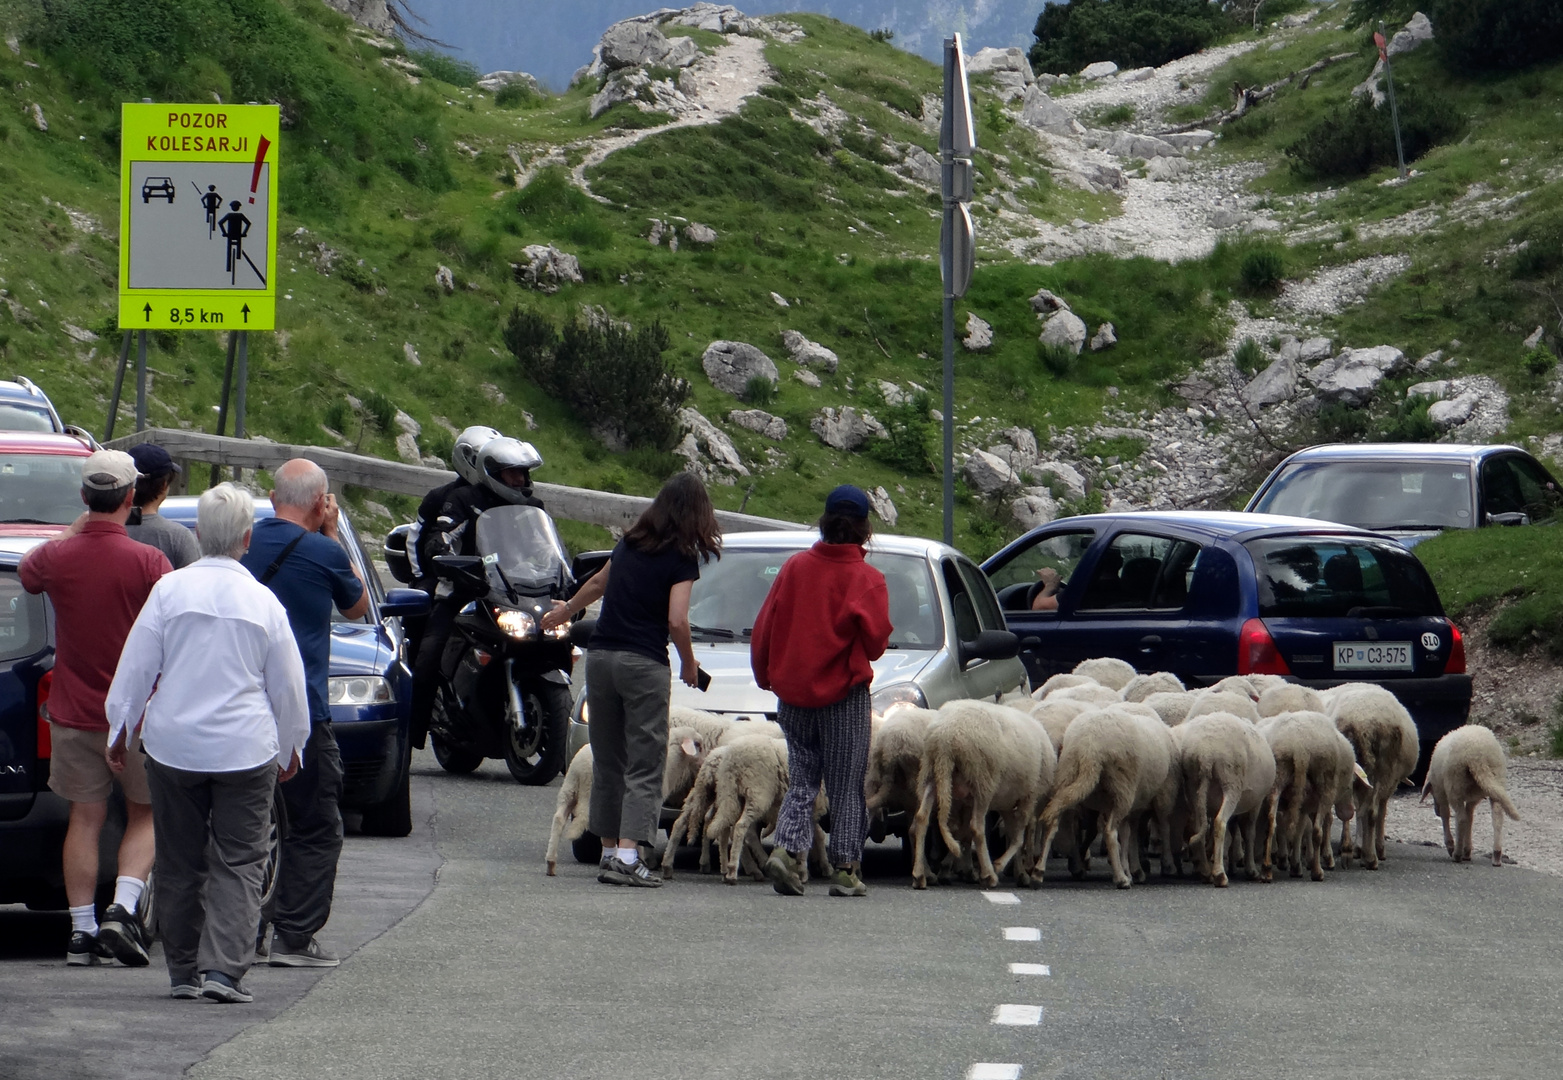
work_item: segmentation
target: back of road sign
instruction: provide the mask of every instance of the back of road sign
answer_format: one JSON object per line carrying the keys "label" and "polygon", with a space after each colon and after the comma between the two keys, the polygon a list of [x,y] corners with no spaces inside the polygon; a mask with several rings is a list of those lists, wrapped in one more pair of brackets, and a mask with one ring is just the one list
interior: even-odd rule
{"label": "back of road sign", "polygon": [[272,105],[159,104],[127,103],[122,106],[119,322],[121,329],[274,330],[277,166],[280,109]]}

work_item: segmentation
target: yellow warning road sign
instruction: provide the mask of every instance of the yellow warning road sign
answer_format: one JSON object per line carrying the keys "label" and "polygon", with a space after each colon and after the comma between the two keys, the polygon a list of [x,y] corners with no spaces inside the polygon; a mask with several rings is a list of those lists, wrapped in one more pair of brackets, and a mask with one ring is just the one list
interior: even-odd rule
{"label": "yellow warning road sign", "polygon": [[127,103],[122,106],[119,325],[124,329],[274,330],[279,107],[271,105],[159,104]]}

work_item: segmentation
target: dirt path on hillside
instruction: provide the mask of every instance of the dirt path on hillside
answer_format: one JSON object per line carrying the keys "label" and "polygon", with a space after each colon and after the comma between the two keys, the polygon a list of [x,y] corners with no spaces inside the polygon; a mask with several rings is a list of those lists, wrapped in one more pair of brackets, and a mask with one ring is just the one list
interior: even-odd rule
{"label": "dirt path on hillside", "polygon": [[690,109],[668,124],[595,140],[585,158],[570,171],[573,182],[594,198],[606,201],[592,192],[586,177],[587,170],[598,165],[613,153],[634,145],[646,138],[679,128],[709,125],[736,113],[746,99],[774,80],[764,57],[765,39],[734,35],[726,45],[692,65],[678,85],[691,104]]}

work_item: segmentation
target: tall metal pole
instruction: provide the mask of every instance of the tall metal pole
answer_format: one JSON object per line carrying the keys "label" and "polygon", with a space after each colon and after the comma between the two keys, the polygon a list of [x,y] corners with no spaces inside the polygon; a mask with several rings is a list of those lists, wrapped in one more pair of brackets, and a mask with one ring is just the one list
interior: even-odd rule
{"label": "tall metal pole", "polygon": [[144,329],[138,332],[138,343],[136,401],[136,429],[138,433],[146,429],[147,333]]}
{"label": "tall metal pole", "polygon": [[105,426],[104,443],[112,440],[125,377],[128,365],[128,360],[132,342],[133,331],[126,330],[123,337],[114,386]]}
{"label": "tall metal pole", "polygon": [[1392,118],[1397,154],[1399,176],[1402,181],[1407,178],[1407,169],[1403,151],[1400,126],[1398,119],[1398,109],[1393,80],[1392,64],[1387,48],[1387,36],[1383,22],[1379,22],[1379,39],[1386,43],[1380,47],[1384,62],[1389,101],[1391,106]]}
{"label": "tall metal pole", "polygon": [[[943,300],[943,340],[944,344],[943,383],[943,450],[944,472],[943,499],[943,538],[945,543],[954,546],[954,477],[953,473],[954,435],[954,298],[947,290]],[[951,216],[947,210],[946,219]]]}
{"label": "tall metal pole", "polygon": [[[216,434],[222,437],[226,432],[226,425],[235,364],[235,359],[238,336],[238,331],[230,331],[227,344],[225,368],[218,411],[219,415]],[[219,482],[220,466],[214,463],[211,467],[210,485],[214,486]]]}
{"label": "tall metal pole", "polygon": [[943,541],[953,546],[954,532],[954,280],[953,240],[955,225],[955,203],[952,178],[953,148],[953,102],[955,91],[955,40],[948,39],[944,42],[943,105],[939,146],[941,162],[943,217],[941,236],[941,274],[943,303]]}
{"label": "tall metal pole", "polygon": [[[247,372],[248,364],[248,339],[247,331],[240,331],[238,336],[236,381],[235,388],[235,416],[234,435],[238,438],[245,438]],[[235,479],[239,477],[239,467],[235,465]]]}

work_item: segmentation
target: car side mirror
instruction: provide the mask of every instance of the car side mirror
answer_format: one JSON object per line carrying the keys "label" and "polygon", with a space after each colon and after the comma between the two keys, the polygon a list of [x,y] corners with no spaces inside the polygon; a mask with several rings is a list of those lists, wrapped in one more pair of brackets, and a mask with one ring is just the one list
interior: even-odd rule
{"label": "car side mirror", "polygon": [[460,556],[442,555],[435,557],[436,573],[451,582],[460,594],[472,597],[486,596],[489,591],[488,577],[483,558],[478,556]]}
{"label": "car side mirror", "polygon": [[971,664],[979,660],[998,660],[1015,658],[1019,650],[1019,640],[1016,634],[1008,631],[986,630],[980,632],[974,640],[959,642],[959,656],[961,668],[965,669]]}
{"label": "car side mirror", "polygon": [[1498,514],[1490,513],[1486,514],[1486,523],[1492,525],[1509,526],[1526,525],[1530,523],[1529,516],[1521,512],[1507,512]]}
{"label": "car side mirror", "polygon": [[586,648],[597,625],[597,619],[579,619],[570,626],[569,639],[571,645],[580,648]]}
{"label": "car side mirror", "polygon": [[420,589],[398,588],[388,590],[379,610],[382,618],[399,617],[414,617],[428,615],[432,601],[427,593]]}

